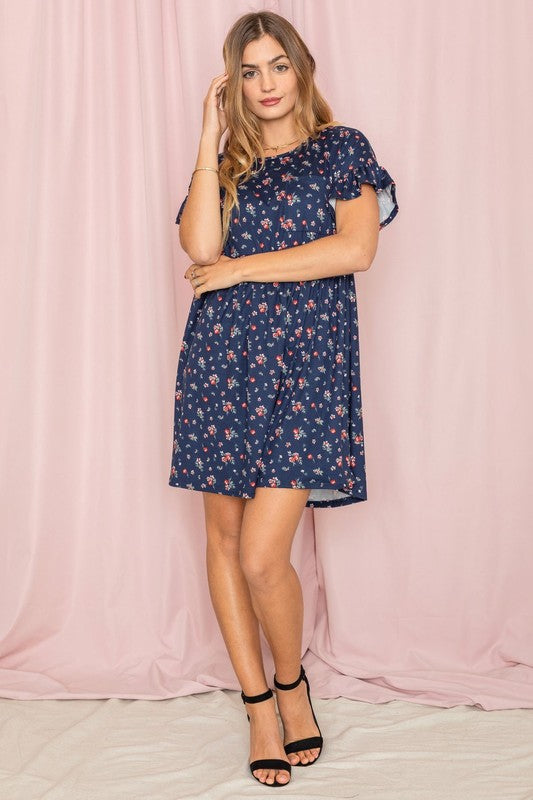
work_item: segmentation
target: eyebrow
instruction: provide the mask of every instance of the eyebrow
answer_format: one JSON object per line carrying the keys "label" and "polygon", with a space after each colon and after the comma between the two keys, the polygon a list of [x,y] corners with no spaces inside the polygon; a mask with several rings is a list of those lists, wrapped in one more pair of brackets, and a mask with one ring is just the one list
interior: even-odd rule
{"label": "eyebrow", "polygon": [[[281,58],[287,58],[287,57],[284,53],[273,58],[266,63],[271,64],[273,63]],[[244,63],[240,66],[245,67],[257,68],[259,66],[256,64],[246,64]]]}

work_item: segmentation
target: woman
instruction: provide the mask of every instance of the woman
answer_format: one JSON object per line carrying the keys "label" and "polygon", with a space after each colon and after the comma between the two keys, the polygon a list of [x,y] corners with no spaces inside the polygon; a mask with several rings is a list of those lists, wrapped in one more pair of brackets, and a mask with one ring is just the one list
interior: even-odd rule
{"label": "woman", "polygon": [[[308,680],[301,663],[303,607],[301,585],[290,560],[292,541],[304,507],[332,507],[366,500],[366,493],[354,272],[369,269],[377,248],[379,230],[394,218],[398,210],[393,179],[377,162],[371,144],[359,130],[333,122],[331,110],[314,83],[315,61],[297,32],[286,19],[269,11],[240,16],[227,35],[223,50],[226,72],[214,78],[204,101],[203,125],[195,170],[176,220],[180,227],[180,243],[193,262],[184,274],[195,290],[180,352],[176,385],[175,422],[170,485],[203,492],[207,537],[207,570],[211,599],[239,683],[250,724],[250,771],[259,782],[277,786],[289,783],[292,766],[308,766],[318,759],[323,741],[311,703]],[[261,654],[259,623],[273,652],[277,704],[284,729],[281,740],[272,689],[268,687]],[[221,155],[217,150],[226,127],[229,132]]]}

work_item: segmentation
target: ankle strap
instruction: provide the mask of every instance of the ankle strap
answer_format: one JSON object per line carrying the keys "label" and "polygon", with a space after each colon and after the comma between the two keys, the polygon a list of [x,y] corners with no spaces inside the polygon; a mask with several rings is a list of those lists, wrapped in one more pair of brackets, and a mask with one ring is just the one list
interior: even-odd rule
{"label": "ankle strap", "polygon": [[242,690],[241,695],[243,702],[251,703],[255,703],[263,701],[273,697],[273,693],[271,688],[268,688],[264,693],[252,696],[246,696]]}
{"label": "ankle strap", "polygon": [[297,680],[292,683],[287,684],[283,684],[277,681],[275,674],[274,676],[274,683],[277,689],[287,690],[295,688],[298,686],[305,674],[304,668],[302,664],[301,667],[300,674]]}

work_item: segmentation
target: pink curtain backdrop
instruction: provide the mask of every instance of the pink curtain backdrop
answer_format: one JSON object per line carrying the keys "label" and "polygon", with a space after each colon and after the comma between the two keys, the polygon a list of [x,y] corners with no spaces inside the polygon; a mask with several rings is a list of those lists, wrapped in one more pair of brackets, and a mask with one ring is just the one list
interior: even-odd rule
{"label": "pink curtain backdrop", "polygon": [[[3,0],[0,50],[3,175],[1,184],[1,422],[0,695],[7,698],[163,698],[238,686],[210,603],[205,572],[205,533],[201,493],[169,487],[175,376],[181,338],[193,291],[182,275],[190,262],[179,246],[175,217],[196,158],[204,98],[211,78],[223,71],[222,40],[236,17],[250,10],[272,9],[292,20],[318,61],[317,82],[340,122],[363,130],[397,185],[399,218],[381,233],[378,254],[369,272],[357,274],[368,500],[346,508],[305,509],[292,551],[305,596],[304,659],[315,695],[382,703],[396,699],[445,707],[469,703],[487,709],[533,708],[533,594],[531,364],[533,274],[531,209],[533,118],[531,95],[533,14],[531,4],[520,0],[451,0],[447,3],[296,0],[265,2],[70,0]],[[264,640],[268,678],[274,668]]]}

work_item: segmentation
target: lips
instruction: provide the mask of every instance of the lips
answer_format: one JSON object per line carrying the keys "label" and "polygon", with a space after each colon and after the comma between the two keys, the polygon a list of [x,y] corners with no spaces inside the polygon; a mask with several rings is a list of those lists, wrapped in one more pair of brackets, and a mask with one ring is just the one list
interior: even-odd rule
{"label": "lips", "polygon": [[269,98],[263,101],[259,101],[264,105],[273,105],[277,104],[280,100],[282,98]]}

